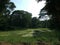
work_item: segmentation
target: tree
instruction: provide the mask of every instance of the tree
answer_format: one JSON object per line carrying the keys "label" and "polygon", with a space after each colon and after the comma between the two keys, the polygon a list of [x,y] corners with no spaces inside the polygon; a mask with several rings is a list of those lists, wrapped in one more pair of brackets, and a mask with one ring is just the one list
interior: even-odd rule
{"label": "tree", "polygon": [[14,11],[12,10],[16,7],[15,6],[13,2],[10,2],[10,0],[0,0],[0,27],[1,31],[3,29],[5,29],[9,27],[9,20],[11,11]]}
{"label": "tree", "polygon": [[[0,0],[0,14],[3,14],[4,12],[8,12],[14,9],[16,7],[13,2],[10,2],[10,0]],[[7,11],[8,9],[9,11]]]}
{"label": "tree", "polygon": [[26,11],[20,10],[16,10],[12,13],[11,17],[11,21],[12,25],[25,28],[30,26],[31,20],[31,18],[32,14]]}
{"label": "tree", "polygon": [[[56,29],[60,29],[60,8],[59,3],[60,5],[60,0],[46,0],[46,4],[44,8],[42,9],[45,10],[46,10],[48,15],[52,15],[51,22],[51,28]],[[40,0],[37,1],[39,2]]]}
{"label": "tree", "polygon": [[[46,4],[44,8],[42,9],[45,10],[46,10],[48,15],[52,15],[52,17],[50,21],[50,25],[51,23],[50,28],[57,30],[56,31],[57,35],[60,41],[60,34],[59,36],[60,30],[60,0],[46,0]],[[37,1],[39,2],[40,0]]]}
{"label": "tree", "polygon": [[40,21],[37,17],[33,17],[32,20],[32,25],[31,23],[32,27],[33,28],[39,28],[40,26]]}

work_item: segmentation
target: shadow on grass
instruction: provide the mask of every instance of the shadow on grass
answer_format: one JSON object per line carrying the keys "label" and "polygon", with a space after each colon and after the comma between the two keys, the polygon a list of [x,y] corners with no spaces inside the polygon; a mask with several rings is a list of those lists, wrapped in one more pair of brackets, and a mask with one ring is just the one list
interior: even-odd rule
{"label": "shadow on grass", "polygon": [[[38,39],[37,40],[38,42],[45,42],[43,41],[47,42],[50,42],[54,44],[55,45],[60,45],[58,38],[56,38],[60,35],[59,32],[56,36],[57,31],[56,34],[53,30],[52,32],[46,31],[41,31],[35,30],[33,34],[33,37]],[[59,34],[59,35],[58,36],[58,34]],[[44,44],[45,44],[46,43],[44,43]]]}

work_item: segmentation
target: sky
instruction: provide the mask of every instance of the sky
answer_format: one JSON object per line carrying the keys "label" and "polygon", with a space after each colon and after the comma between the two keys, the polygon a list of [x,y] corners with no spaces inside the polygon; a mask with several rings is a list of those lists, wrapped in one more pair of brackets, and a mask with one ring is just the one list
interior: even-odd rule
{"label": "sky", "polygon": [[32,17],[39,17],[39,15],[38,15],[40,11],[45,5],[45,1],[44,1],[37,3],[37,1],[35,0],[10,0],[15,3],[16,6],[15,10],[22,10],[27,11],[31,13],[32,13]]}

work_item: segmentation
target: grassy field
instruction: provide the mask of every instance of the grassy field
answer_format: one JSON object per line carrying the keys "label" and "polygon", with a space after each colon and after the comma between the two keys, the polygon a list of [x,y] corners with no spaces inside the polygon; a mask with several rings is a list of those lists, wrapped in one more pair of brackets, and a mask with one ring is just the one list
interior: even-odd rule
{"label": "grassy field", "polygon": [[34,42],[40,40],[41,41],[50,42],[54,42],[54,43],[58,41],[58,37],[57,39],[55,32],[50,30],[46,28],[39,28],[35,29],[24,29],[12,31],[0,31],[0,41],[11,42],[11,43],[20,42]]}

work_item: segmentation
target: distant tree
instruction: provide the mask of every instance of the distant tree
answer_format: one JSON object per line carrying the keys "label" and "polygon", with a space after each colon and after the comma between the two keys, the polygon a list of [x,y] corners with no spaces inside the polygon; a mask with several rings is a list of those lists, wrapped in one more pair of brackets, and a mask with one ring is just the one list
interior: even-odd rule
{"label": "distant tree", "polygon": [[31,18],[32,14],[26,11],[20,10],[16,10],[12,13],[11,18],[12,25],[22,27],[29,27],[31,22],[31,20],[32,16]]}
{"label": "distant tree", "polygon": [[50,23],[49,20],[44,20],[46,21],[40,21],[40,27],[43,28],[49,28],[50,27]]}
{"label": "distant tree", "polygon": [[40,21],[37,17],[33,17],[32,20],[32,28],[36,28],[40,27]]}

